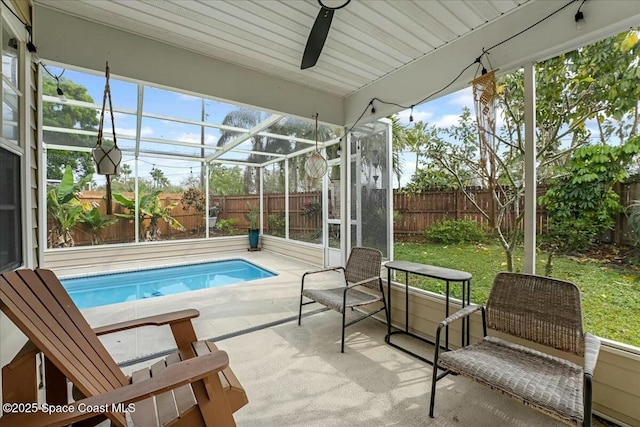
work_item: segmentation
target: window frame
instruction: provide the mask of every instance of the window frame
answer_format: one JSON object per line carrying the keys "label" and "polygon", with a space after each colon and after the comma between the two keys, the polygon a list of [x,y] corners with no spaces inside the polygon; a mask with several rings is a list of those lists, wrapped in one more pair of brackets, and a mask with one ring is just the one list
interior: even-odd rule
{"label": "window frame", "polygon": [[33,224],[29,219],[28,213],[31,209],[30,198],[27,193],[31,187],[31,181],[27,172],[31,167],[28,154],[30,143],[26,130],[26,119],[29,113],[29,108],[25,96],[25,90],[28,86],[29,76],[28,64],[25,59],[25,43],[27,39],[27,33],[23,23],[16,19],[4,3],[0,9],[0,42],[4,42],[1,37],[5,30],[18,41],[17,52],[17,86],[2,73],[3,65],[0,61],[0,74],[3,83],[0,87],[0,97],[3,101],[0,111],[0,129],[3,129],[4,85],[10,87],[17,97],[18,122],[17,141],[6,139],[3,132],[0,132],[0,147],[18,158],[18,178],[16,183],[19,207],[18,224],[20,230],[16,235],[20,240],[19,244],[20,248],[17,261],[0,267],[1,271],[21,268],[32,263],[29,257],[29,230],[33,228]]}

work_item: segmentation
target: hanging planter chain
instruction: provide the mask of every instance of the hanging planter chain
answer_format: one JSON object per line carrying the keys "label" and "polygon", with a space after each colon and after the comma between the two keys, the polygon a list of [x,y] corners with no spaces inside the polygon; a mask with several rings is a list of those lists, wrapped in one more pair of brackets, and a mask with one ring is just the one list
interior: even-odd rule
{"label": "hanging planter chain", "polygon": [[[117,174],[122,155],[121,151],[117,145],[114,117],[112,103],[109,81],[110,77],[110,70],[107,62],[105,71],[106,79],[103,100],[96,145],[92,152],[94,160],[96,164],[98,174],[105,175],[106,181],[107,214],[110,215],[112,212],[111,184],[110,179],[111,175]],[[111,118],[113,138],[113,146],[106,151],[102,144],[103,138],[104,118],[107,98],[109,102],[109,109]]]}

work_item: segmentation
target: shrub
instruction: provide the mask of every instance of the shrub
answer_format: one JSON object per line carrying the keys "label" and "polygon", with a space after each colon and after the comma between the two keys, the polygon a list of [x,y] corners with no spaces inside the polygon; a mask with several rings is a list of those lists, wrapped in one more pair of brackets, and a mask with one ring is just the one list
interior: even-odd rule
{"label": "shrub", "polygon": [[426,238],[431,241],[438,243],[442,243],[449,244],[467,242],[471,243],[484,241],[487,236],[485,229],[474,221],[467,219],[461,220],[444,220],[436,222],[428,229],[424,233]]}

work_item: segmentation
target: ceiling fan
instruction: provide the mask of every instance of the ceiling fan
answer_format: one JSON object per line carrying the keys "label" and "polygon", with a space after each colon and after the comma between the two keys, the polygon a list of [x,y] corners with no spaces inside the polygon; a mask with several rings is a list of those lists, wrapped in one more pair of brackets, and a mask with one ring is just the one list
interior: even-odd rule
{"label": "ceiling fan", "polygon": [[[341,9],[349,4],[351,0],[342,1],[339,5],[334,7],[326,5],[327,1],[317,0],[321,8],[317,16],[308,38],[302,60],[301,67],[302,70],[315,66],[322,50],[329,31],[335,10]],[[337,3],[335,0],[333,3]]]}

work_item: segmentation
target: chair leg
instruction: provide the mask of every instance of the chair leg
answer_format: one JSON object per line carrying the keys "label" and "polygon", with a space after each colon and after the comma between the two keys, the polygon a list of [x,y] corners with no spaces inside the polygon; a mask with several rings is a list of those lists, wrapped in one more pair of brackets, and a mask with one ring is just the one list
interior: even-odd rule
{"label": "chair leg", "polygon": [[298,322],[298,326],[302,325],[301,324],[302,307],[303,303],[302,305],[303,297],[301,292],[300,299],[299,311]]}
{"label": "chair leg", "polygon": [[434,362],[432,379],[431,394],[430,401],[429,416],[430,418],[434,418],[434,414],[435,396],[436,391],[437,371],[437,367]]}
{"label": "chair leg", "polygon": [[436,334],[434,355],[432,381],[430,401],[429,416],[430,418],[434,418],[434,407],[435,401],[436,385],[438,374],[438,362],[440,342],[440,338],[441,332],[443,325],[439,324],[437,329]]}
{"label": "chair leg", "polygon": [[345,333],[345,324],[346,314],[346,310],[347,309],[343,308],[342,313],[342,334],[341,349],[341,353],[344,353]]}

